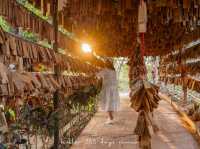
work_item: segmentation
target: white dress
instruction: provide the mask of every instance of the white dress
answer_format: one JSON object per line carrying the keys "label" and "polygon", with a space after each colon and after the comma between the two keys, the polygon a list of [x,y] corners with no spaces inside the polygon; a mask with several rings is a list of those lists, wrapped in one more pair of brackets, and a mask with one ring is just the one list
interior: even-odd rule
{"label": "white dress", "polygon": [[107,112],[108,111],[118,111],[120,103],[120,99],[117,85],[117,80],[116,71],[109,69],[105,68],[107,69],[104,69],[97,74],[98,77],[102,77],[103,78],[103,82],[102,89],[100,93],[100,102],[101,108],[102,110]]}

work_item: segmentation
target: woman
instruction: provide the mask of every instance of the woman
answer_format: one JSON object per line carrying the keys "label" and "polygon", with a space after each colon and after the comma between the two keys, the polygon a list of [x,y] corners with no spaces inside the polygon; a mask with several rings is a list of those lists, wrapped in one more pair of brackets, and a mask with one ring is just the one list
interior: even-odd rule
{"label": "woman", "polygon": [[106,67],[100,71],[97,75],[97,76],[102,78],[103,80],[102,90],[100,94],[100,101],[101,109],[106,112],[108,113],[108,119],[106,123],[107,124],[112,124],[114,119],[114,115],[113,115],[115,111],[118,111],[120,103],[120,99],[118,90],[117,85],[117,78],[115,69],[112,63],[113,62],[108,61],[106,64]]}

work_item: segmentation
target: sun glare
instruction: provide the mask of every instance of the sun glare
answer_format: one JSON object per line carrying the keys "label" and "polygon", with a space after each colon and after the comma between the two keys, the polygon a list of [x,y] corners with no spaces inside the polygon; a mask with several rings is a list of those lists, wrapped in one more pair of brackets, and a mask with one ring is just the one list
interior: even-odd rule
{"label": "sun glare", "polygon": [[83,52],[87,53],[91,53],[92,51],[91,46],[89,44],[85,43],[84,43],[83,42],[82,47]]}

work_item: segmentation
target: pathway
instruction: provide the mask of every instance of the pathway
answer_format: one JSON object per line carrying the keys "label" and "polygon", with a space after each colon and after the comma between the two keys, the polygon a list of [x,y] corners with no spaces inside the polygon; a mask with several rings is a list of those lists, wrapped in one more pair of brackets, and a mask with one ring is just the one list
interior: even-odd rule
{"label": "pathway", "polygon": [[[79,137],[76,142],[70,149],[138,149],[138,145],[137,138],[133,133],[136,123],[137,113],[128,106],[129,102],[128,97],[123,97],[121,101],[121,110],[116,115],[116,124],[108,126],[104,124],[106,118],[106,114],[101,112],[97,112],[93,119],[90,122]],[[155,149],[200,149],[200,147],[189,132],[184,128],[180,119],[176,113],[167,102],[161,101],[159,107],[156,112],[156,121],[160,129],[159,133],[153,137],[152,142],[152,148]]]}

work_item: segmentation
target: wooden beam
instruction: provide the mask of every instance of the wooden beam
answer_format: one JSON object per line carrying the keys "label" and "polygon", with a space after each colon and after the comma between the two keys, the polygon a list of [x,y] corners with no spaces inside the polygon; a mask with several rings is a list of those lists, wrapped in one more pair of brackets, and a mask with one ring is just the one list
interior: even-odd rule
{"label": "wooden beam", "polygon": [[[58,52],[58,0],[53,0],[53,18],[54,34],[54,41],[53,48],[56,53]],[[55,149],[59,149],[59,142],[60,144],[59,135],[59,119],[58,115],[56,115],[54,121],[54,144],[53,148]],[[55,90],[57,91],[54,94],[53,100],[54,108],[54,112],[58,112],[57,111],[59,108],[59,101],[60,97],[59,90]],[[59,75],[60,75],[59,66],[55,65],[54,70],[57,80]]]}

